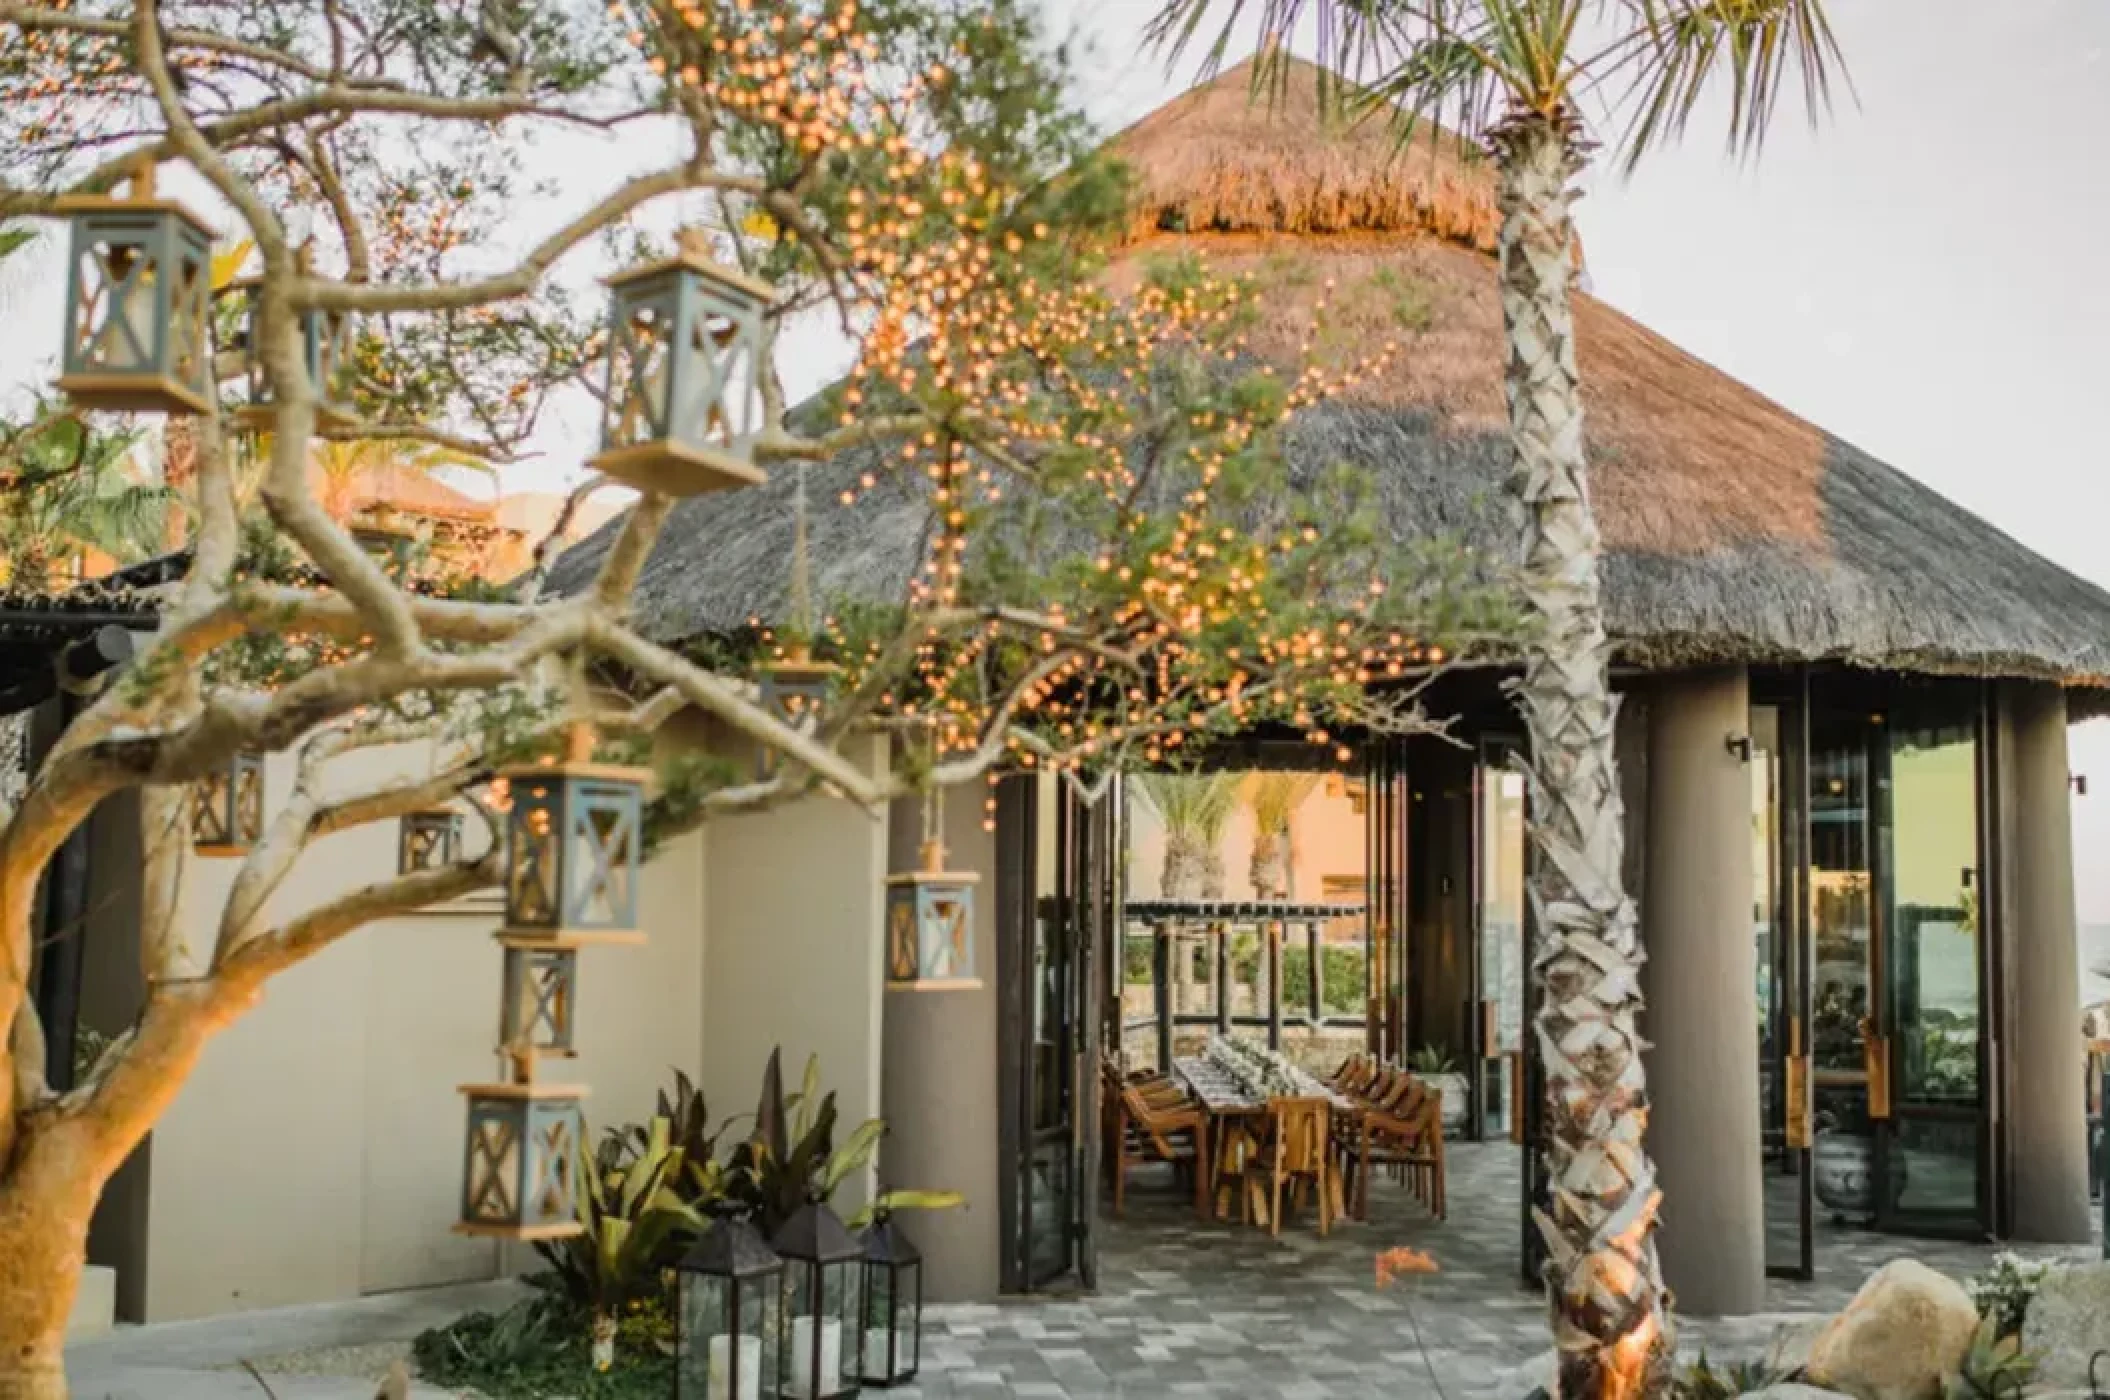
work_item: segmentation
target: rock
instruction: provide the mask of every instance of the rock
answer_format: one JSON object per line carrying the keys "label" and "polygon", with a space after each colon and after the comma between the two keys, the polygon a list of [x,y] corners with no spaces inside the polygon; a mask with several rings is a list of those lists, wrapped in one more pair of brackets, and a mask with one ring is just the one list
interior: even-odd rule
{"label": "rock", "polygon": [[1976,1309],[1961,1284],[1913,1260],[1899,1260],[1874,1273],[1841,1314],[1815,1338],[1806,1372],[1811,1383],[1865,1400],[1940,1400],[1968,1351],[1978,1324]]}
{"label": "rock", "polygon": [[[2085,1388],[2089,1386],[2088,1363],[2092,1354],[2110,1347],[2110,1262],[2056,1266],[2046,1273],[2025,1315],[2022,1350],[2037,1361],[2035,1380],[2046,1388]],[[2110,1384],[2110,1360],[2098,1368],[2100,1378]]]}
{"label": "rock", "polygon": [[1840,1393],[1801,1383],[1787,1382],[1767,1387],[1757,1391],[1745,1393],[1739,1400],[1842,1400]]}
{"label": "rock", "polygon": [[1778,1375],[1800,1374],[1806,1371],[1817,1339],[1830,1323],[1830,1318],[1819,1316],[1783,1324],[1776,1330],[1764,1356],[1764,1367],[1769,1374]]}

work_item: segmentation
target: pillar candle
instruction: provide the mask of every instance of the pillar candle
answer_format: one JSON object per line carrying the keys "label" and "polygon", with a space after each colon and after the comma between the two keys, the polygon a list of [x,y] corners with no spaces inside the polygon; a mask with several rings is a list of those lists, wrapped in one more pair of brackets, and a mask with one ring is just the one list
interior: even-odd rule
{"label": "pillar candle", "polygon": [[[888,1327],[868,1327],[865,1333],[863,1360],[863,1373],[866,1378],[889,1380],[894,1379],[894,1371],[889,1360],[889,1344],[893,1334]],[[906,1359],[906,1347],[904,1338],[901,1361]]]}
{"label": "pillar candle", "polygon": [[815,1319],[808,1314],[793,1318],[791,1337],[792,1348],[790,1396],[795,1400],[817,1400],[835,1394],[840,1388],[842,1325],[839,1318],[824,1318],[820,1323],[820,1370],[817,1379],[813,1372],[813,1350]]}
{"label": "pillar candle", "polygon": [[737,1395],[732,1393],[732,1336],[720,1334],[709,1339],[708,1400],[760,1400],[761,1338],[750,1333],[738,1336],[738,1354],[739,1387]]}

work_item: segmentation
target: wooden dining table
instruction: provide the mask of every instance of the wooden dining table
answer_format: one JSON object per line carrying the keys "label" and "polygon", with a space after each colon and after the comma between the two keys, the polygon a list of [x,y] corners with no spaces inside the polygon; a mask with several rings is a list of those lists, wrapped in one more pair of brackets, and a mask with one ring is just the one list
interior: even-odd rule
{"label": "wooden dining table", "polygon": [[[1213,1061],[1199,1056],[1174,1059],[1173,1074],[1209,1117],[1208,1214],[1217,1220],[1227,1220],[1247,1155],[1261,1146],[1269,1109],[1268,1100],[1248,1092],[1237,1079]],[[1361,1121],[1361,1104],[1302,1070],[1292,1070],[1303,1096],[1327,1099],[1337,1120]],[[1330,1185],[1336,1193],[1334,1208],[1337,1215],[1345,1215],[1337,1178]]]}

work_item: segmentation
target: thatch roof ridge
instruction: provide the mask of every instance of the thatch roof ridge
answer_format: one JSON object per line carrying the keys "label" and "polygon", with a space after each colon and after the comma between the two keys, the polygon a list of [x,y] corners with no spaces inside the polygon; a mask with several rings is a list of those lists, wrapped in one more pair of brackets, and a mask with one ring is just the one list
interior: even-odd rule
{"label": "thatch roof ridge", "polygon": [[1238,64],[1152,112],[1113,137],[1107,148],[1128,163],[1135,179],[1129,235],[1132,241],[1159,231],[1297,234],[1412,231],[1492,252],[1500,221],[1491,173],[1465,139],[1430,124],[1405,143],[1381,120],[1346,121],[1321,106],[1318,68],[1303,59],[1288,59],[1283,83],[1273,102],[1251,102],[1254,61]]}

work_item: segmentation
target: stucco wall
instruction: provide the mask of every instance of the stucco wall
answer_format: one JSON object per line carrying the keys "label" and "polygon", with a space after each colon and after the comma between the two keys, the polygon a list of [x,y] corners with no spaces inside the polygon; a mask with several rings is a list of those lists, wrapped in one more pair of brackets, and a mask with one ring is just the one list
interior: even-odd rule
{"label": "stucco wall", "polygon": [[[494,1076],[500,969],[495,902],[394,920],[354,934],[271,983],[259,1005],[208,1048],[191,1080],[152,1136],[145,1312],[149,1320],[178,1319],[483,1276],[530,1261],[449,1233],[458,1209],[464,1107],[456,1085]],[[589,1084],[588,1117],[596,1124],[645,1116],[671,1065],[694,1069],[703,1039],[703,837],[676,841],[649,866],[643,888],[646,946],[590,949],[583,954],[578,1009],[582,1054],[575,1062],[545,1066],[546,1077]],[[274,910],[292,910],[394,873],[396,826],[386,823],[327,838],[309,851],[274,901]],[[193,860],[182,893],[187,924],[204,948],[239,862]],[[291,762],[274,759],[267,767],[267,805],[282,801],[291,784]],[[372,781],[381,765],[364,755],[360,780]],[[388,762],[414,771],[420,759],[399,753]]]}
{"label": "stucco wall", "polygon": [[[998,1120],[996,837],[983,829],[982,790],[978,785],[954,790],[946,805],[944,831],[949,869],[979,873],[973,927],[977,988],[936,991],[896,990],[885,993],[884,1101],[889,1128],[881,1149],[879,1180],[888,1189],[957,1190],[966,1197],[963,1207],[940,1213],[904,1215],[897,1222],[924,1254],[924,1287],[928,1301],[982,1300],[998,1294],[1001,1256]],[[892,811],[891,869],[914,870],[922,821],[916,802],[901,802]]]}
{"label": "stucco wall", "polygon": [[[710,935],[704,994],[701,1086],[716,1118],[751,1111],[771,1048],[781,1048],[788,1088],[795,1088],[809,1055],[819,1055],[824,1087],[835,1092],[844,1130],[881,1113],[882,904],[889,822],[844,800],[818,796],[763,812],[713,819],[704,827],[705,857],[710,873],[704,904]],[[876,775],[885,769],[883,739],[846,744],[844,754]],[[846,1215],[869,1199],[869,1180],[846,1182],[835,1202]]]}

